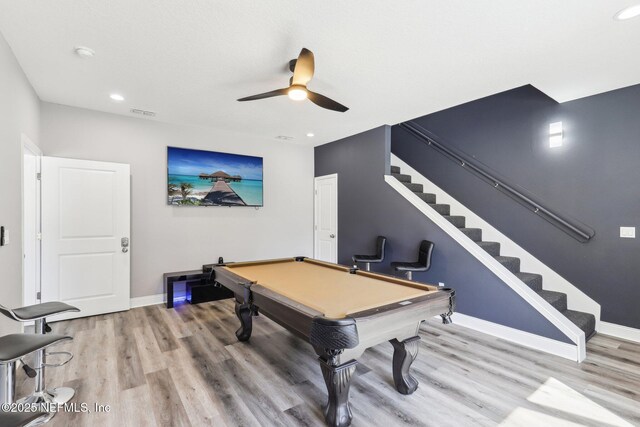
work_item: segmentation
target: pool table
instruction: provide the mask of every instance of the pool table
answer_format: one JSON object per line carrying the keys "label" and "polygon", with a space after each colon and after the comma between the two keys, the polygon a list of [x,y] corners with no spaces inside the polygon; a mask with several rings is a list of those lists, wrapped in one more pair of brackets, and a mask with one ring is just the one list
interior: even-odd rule
{"label": "pool table", "polygon": [[396,389],[403,394],[412,394],[419,384],[409,371],[418,351],[420,322],[440,314],[447,324],[455,306],[455,293],[452,289],[426,285],[412,281],[302,257],[282,259],[214,265],[212,274],[215,281],[235,293],[235,311],[241,325],[235,334],[240,341],[249,341],[252,330],[252,316],[261,313],[310,343],[319,357],[319,362],[328,392],[328,402],[324,410],[326,423],[331,426],[349,426],[352,416],[348,401],[350,382],[357,364],[357,358],[368,348],[389,340],[394,349],[392,372]]}

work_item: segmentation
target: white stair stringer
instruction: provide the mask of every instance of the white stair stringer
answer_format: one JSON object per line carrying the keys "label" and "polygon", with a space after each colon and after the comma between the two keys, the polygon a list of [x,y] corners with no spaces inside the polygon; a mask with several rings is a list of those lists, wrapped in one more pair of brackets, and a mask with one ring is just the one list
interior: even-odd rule
{"label": "white stair stringer", "polygon": [[[553,346],[545,346],[531,345],[531,347],[580,362],[586,357],[586,345],[584,332],[477,244],[394,177],[386,174],[385,181],[427,217],[449,235],[554,325],[573,342],[573,346],[559,342]],[[466,227],[483,229],[483,240],[498,241],[506,254],[520,258],[523,271],[535,271],[543,276],[543,288],[567,294],[568,308],[593,314],[596,319],[596,331],[599,324],[600,314],[600,306],[554,271],[512,241],[474,213],[416,171],[396,156],[391,153],[391,164],[401,167],[402,173],[412,176],[411,182],[423,185],[424,192],[436,194],[438,204],[449,204],[451,208],[451,215],[461,215],[466,217]]]}

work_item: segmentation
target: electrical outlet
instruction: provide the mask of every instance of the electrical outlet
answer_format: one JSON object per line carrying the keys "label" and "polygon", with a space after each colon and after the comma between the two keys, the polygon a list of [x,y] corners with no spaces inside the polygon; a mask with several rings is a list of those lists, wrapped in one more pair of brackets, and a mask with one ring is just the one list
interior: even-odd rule
{"label": "electrical outlet", "polygon": [[444,282],[440,282],[437,284],[441,287],[444,287],[445,285],[445,283]]}
{"label": "electrical outlet", "polygon": [[623,238],[635,238],[635,227],[620,227],[620,237]]}

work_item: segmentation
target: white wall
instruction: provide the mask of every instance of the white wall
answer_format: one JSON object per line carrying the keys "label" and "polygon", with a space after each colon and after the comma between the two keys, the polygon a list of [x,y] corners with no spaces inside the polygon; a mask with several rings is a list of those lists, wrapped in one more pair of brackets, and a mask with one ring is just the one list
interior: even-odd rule
{"label": "white wall", "polygon": [[[21,208],[22,204],[21,195],[22,166],[21,133],[25,134],[34,142],[38,142],[39,128],[39,100],[2,35],[0,34],[0,198],[0,223],[10,231],[11,242],[8,246],[0,247],[0,303],[9,307],[19,307],[22,301],[22,242],[21,235],[22,219]],[[0,335],[21,330],[18,324],[0,315]]]}
{"label": "white wall", "polygon": [[[313,149],[272,139],[236,134],[214,129],[166,124],[147,119],[133,118],[47,103],[41,103],[41,147],[45,155],[126,163],[131,164],[132,184],[132,225],[131,242],[132,276],[131,297],[137,297],[162,293],[162,272],[200,268],[201,264],[215,262],[220,255],[229,261],[312,255],[313,241]],[[167,205],[167,169],[166,150],[168,145],[259,156],[264,158],[264,207],[259,209],[235,207],[176,207]]]}

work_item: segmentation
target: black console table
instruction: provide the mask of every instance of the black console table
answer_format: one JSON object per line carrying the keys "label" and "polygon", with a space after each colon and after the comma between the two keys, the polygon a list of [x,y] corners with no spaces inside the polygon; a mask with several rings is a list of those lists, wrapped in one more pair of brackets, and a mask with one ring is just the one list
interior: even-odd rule
{"label": "black console table", "polygon": [[166,308],[173,308],[174,304],[174,282],[182,282],[189,283],[196,282],[200,283],[208,277],[210,273],[203,273],[202,270],[191,270],[189,271],[185,271],[164,273],[163,276],[164,284],[166,292]]}
{"label": "black console table", "polygon": [[[211,274],[212,266],[217,264],[209,264],[203,266],[202,270],[193,270],[164,273],[163,278],[166,295],[166,308],[174,308],[174,283],[179,282],[185,282],[187,290],[191,290],[193,296],[194,291],[198,289],[199,298],[197,302],[211,301],[230,298],[234,295],[225,288],[208,282]],[[208,291],[201,291],[206,289]]]}

